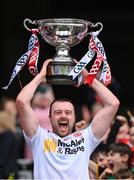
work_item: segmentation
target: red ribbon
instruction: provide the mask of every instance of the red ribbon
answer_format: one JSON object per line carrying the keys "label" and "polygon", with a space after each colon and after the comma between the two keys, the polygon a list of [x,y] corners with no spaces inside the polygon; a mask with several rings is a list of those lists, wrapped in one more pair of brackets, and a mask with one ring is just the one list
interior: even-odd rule
{"label": "red ribbon", "polygon": [[[102,64],[103,61],[103,66],[102,70],[101,79],[106,86],[111,83],[111,73],[109,65],[106,59],[106,57],[104,49],[102,44],[101,43],[98,39],[95,42],[94,38],[97,38],[92,36],[89,43],[89,47],[95,52],[97,53],[96,58],[93,65],[92,66],[87,77],[86,78],[84,83],[89,83],[87,84],[91,85],[100,68]],[[97,42],[99,42],[99,45],[101,44],[101,46],[98,46],[97,47]]]}
{"label": "red ribbon", "polygon": [[[39,44],[38,40],[37,40],[31,54],[28,64],[29,72],[33,75],[35,76],[38,72],[37,68],[37,64],[39,55]],[[38,29],[32,29],[32,33],[35,34],[39,33],[38,32]]]}

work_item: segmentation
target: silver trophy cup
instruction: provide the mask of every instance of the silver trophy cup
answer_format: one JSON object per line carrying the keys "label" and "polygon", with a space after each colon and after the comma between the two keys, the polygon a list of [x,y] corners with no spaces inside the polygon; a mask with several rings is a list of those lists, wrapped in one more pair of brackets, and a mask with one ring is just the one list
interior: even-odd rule
{"label": "silver trophy cup", "polygon": [[84,20],[80,19],[64,18],[57,18],[55,19],[44,19],[31,21],[30,19],[25,19],[24,21],[24,25],[28,31],[29,30],[30,30],[27,25],[27,23],[37,25],[39,32],[44,40],[48,43],[53,46],[55,46],[56,52],[52,62],[50,62],[48,66],[46,80],[47,78],[47,83],[55,85],[73,85],[78,83],[78,75],[73,81],[72,76],[68,76],[68,75],[72,69],[73,69],[76,64],[73,60],[69,53],[70,47],[80,43],[87,34],[92,31],[95,26],[91,22]]}

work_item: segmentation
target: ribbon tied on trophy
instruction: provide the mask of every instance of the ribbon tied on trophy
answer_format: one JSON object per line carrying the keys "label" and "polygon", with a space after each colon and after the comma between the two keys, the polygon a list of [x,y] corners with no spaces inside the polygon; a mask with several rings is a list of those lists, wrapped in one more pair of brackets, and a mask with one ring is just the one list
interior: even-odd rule
{"label": "ribbon tied on trophy", "polygon": [[28,61],[29,70],[32,75],[36,75],[38,72],[37,66],[39,53],[39,45],[38,38],[36,34],[38,33],[38,29],[33,29],[31,30],[32,34],[29,40],[28,49],[28,51],[20,57],[20,58],[17,62],[14,68],[8,84],[7,86],[1,88],[7,90],[9,86],[12,82],[13,80],[16,76],[23,68]]}
{"label": "ribbon tied on trophy", "polygon": [[[96,53],[96,58],[90,70],[87,78],[88,84],[91,84],[97,73],[99,71],[102,64],[103,63],[100,79],[105,85],[111,84],[111,74],[110,69],[103,46],[101,42],[97,37],[103,27],[102,23],[97,23],[94,25],[88,21],[84,20],[76,19],[69,19],[65,18],[61,19],[58,19],[48,19],[33,21],[26,19],[24,21],[24,25],[26,29],[32,32],[29,42],[28,47],[28,51],[24,54],[21,57],[17,62],[10,78],[9,82],[7,86],[3,87],[3,89],[8,89],[9,86],[18,73],[22,70],[26,63],[28,62],[28,67],[31,74],[35,76],[38,72],[37,63],[38,65],[39,51],[39,43],[37,33],[40,33],[44,40],[48,43],[56,47],[56,54],[54,58],[53,57],[53,62],[48,65],[47,82],[51,84],[61,84],[65,85],[80,84],[82,83],[82,79],[81,72],[86,66],[93,58]],[[88,51],[76,65],[73,60],[69,54],[70,47],[77,44],[88,34],[92,35],[89,42],[89,49]],[[38,24],[38,29],[29,29],[26,24],[26,22],[33,24]],[[96,31],[91,31],[91,28],[97,26],[99,25],[102,27]],[[89,25],[90,27],[90,31],[91,32],[87,33]]]}
{"label": "ribbon tied on trophy", "polygon": [[[91,36],[89,43],[89,49],[88,51],[83,57],[76,65],[69,74],[70,76],[71,74],[74,80],[81,72],[86,66],[93,58],[96,52],[96,55],[97,53],[94,63],[91,68],[88,75],[88,78],[87,78],[85,83],[91,84],[96,76],[103,62],[102,72],[101,70],[100,82],[101,80],[106,86],[111,83],[111,73],[109,64],[108,64],[104,48],[101,42],[97,37],[100,32],[102,29],[102,28],[98,31],[89,33]],[[102,25],[101,23],[97,23],[97,25]]]}

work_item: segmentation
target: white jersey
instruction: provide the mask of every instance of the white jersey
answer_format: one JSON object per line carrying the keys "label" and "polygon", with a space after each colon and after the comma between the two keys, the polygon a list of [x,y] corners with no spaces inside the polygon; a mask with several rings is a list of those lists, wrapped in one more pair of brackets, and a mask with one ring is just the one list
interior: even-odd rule
{"label": "white jersey", "polygon": [[96,147],[100,142],[100,140],[96,139],[92,132],[91,125],[89,127],[83,130],[75,132],[67,136],[62,138],[57,135],[56,134],[44,129],[40,127],[38,129],[36,133],[32,138],[33,139],[28,138],[24,132],[24,134],[26,141],[30,146],[32,150],[33,154],[34,168],[34,179],[55,180],[89,180],[88,166],[89,162],[89,158],[91,154]]}

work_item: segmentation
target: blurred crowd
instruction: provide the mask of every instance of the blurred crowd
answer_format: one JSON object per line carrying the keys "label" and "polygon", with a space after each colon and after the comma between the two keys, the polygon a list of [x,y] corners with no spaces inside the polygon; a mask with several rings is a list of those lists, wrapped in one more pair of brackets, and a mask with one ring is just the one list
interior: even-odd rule
{"label": "blurred crowd", "polygon": [[[107,132],[104,136],[101,143],[95,150],[89,158],[89,174],[91,179],[134,179],[134,119],[133,112],[128,109],[120,115],[118,112],[116,116],[113,120],[113,122]],[[16,106],[15,99],[5,96],[1,97],[0,104],[0,179],[6,179],[12,177],[16,179],[32,179],[32,171],[33,167],[32,154],[24,139],[22,130],[19,123],[18,118]],[[39,122],[41,127],[48,129],[49,131],[53,131],[50,120],[48,116],[50,104],[55,98],[55,94],[53,88],[49,85],[44,84],[42,83],[37,89],[32,100],[32,107]],[[91,122],[95,114],[103,107],[101,102],[94,92],[89,92],[90,98],[87,98],[88,103],[76,104],[76,111],[77,121],[75,124],[74,131],[78,131],[87,127]],[[121,115],[124,113],[127,116]]]}

